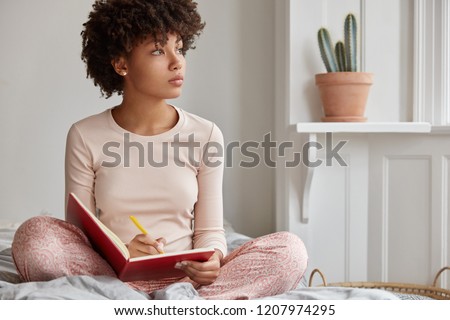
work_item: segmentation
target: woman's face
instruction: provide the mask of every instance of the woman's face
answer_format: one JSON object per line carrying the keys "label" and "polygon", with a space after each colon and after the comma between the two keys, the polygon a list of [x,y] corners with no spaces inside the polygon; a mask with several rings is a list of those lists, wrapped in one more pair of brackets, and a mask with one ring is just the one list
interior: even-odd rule
{"label": "woman's face", "polygon": [[164,46],[154,42],[153,38],[149,37],[142,43],[136,46],[125,59],[124,64],[126,75],[124,78],[124,95],[131,94],[158,100],[172,99],[180,96],[184,81],[186,61],[182,51],[183,47],[182,41],[174,34],[168,34],[168,40]]}

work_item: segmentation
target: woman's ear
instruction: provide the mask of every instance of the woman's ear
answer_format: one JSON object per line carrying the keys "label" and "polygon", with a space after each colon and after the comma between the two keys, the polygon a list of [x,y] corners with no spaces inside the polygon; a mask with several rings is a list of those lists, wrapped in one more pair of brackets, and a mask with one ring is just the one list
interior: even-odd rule
{"label": "woman's ear", "polygon": [[111,62],[112,65],[117,74],[118,74],[121,76],[125,77],[128,73],[127,61],[126,61],[125,57],[121,56],[120,57],[114,58]]}

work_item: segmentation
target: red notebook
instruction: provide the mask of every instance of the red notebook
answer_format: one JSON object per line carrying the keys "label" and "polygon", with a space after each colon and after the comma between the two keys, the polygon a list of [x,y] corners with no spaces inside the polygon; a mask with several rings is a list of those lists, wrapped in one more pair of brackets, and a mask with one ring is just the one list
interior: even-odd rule
{"label": "red notebook", "polygon": [[89,211],[73,193],[69,194],[67,213],[67,221],[77,226],[86,234],[95,250],[100,253],[111,266],[122,281],[131,281],[161,279],[172,277],[182,277],[186,274],[181,270],[174,268],[175,264],[182,261],[207,261],[215,251],[211,248],[201,249],[195,249],[172,253],[167,253],[134,258],[130,258],[128,250],[124,243],[93,214]]}

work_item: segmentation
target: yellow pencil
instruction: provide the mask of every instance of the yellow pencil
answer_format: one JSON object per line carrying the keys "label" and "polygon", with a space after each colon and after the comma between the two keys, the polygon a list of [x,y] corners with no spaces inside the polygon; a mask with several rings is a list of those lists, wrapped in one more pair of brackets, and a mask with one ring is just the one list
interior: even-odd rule
{"label": "yellow pencil", "polygon": [[[129,217],[135,225],[143,234],[147,235],[148,233],[147,231],[139,222],[134,216],[129,216]],[[161,250],[160,253],[163,254],[164,252],[165,251]]]}
{"label": "yellow pencil", "polygon": [[145,229],[134,216],[129,216],[129,217],[135,225],[143,234],[147,235],[148,233]]}

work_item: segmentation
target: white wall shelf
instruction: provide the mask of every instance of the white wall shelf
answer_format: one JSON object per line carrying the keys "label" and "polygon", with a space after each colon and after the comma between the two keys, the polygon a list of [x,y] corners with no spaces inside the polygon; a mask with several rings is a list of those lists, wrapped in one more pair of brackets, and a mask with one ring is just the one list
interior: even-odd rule
{"label": "white wall shelf", "polygon": [[301,122],[296,125],[298,133],[428,133],[432,132],[432,127],[430,123],[422,122],[369,122],[337,123],[315,122]]}

